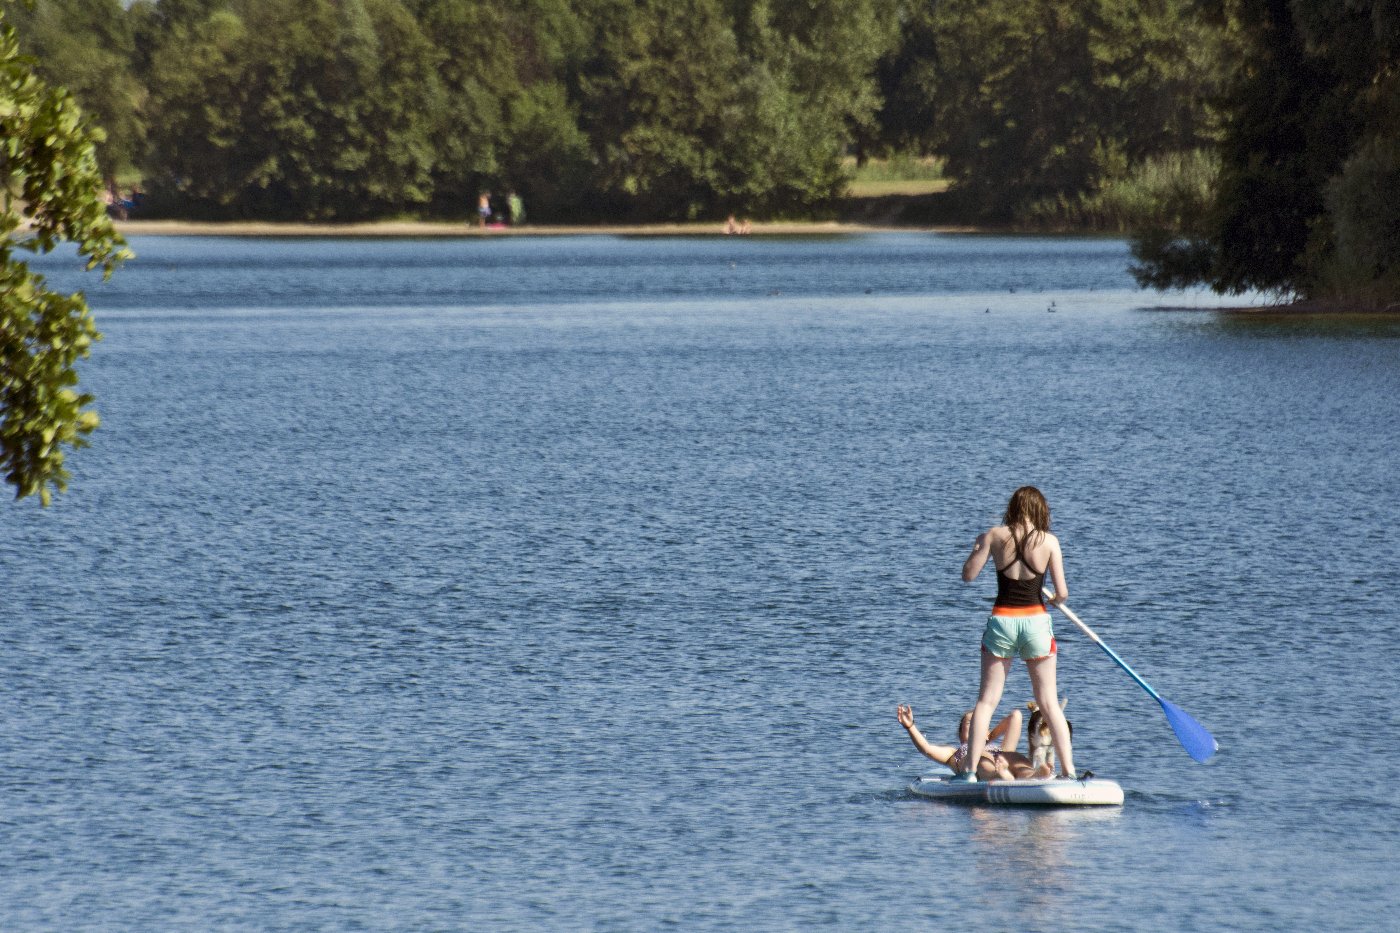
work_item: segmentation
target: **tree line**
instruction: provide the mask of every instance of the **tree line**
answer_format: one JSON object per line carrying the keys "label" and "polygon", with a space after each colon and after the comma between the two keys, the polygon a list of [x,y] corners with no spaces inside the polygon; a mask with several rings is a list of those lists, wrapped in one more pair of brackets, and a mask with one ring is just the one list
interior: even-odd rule
{"label": "tree line", "polygon": [[108,174],[138,169],[154,208],[184,216],[346,220],[410,213],[444,216],[466,213],[481,189],[511,185],[525,195],[532,216],[548,220],[709,217],[734,208],[756,215],[806,215],[841,194],[844,183],[839,161],[851,129],[871,121],[877,99],[867,75],[894,38],[895,23],[886,0],[509,0],[137,0],[39,0],[32,10],[14,9],[14,20],[46,79],[71,89],[107,135],[98,152]]}
{"label": "tree line", "polygon": [[468,212],[479,190],[509,185],[523,192],[534,217],[549,220],[712,218],[735,210],[756,217],[828,214],[848,182],[843,159],[906,152],[944,157],[965,215],[989,222],[1071,218],[1080,198],[1147,159],[1209,147],[1219,134],[1218,96],[1226,65],[1227,31],[1202,14],[1195,0],[399,0],[39,0],[13,12],[20,34],[48,81],[70,88],[106,135],[98,155],[108,175],[139,171],[155,208],[182,216],[350,220],[408,213],[444,216]]}

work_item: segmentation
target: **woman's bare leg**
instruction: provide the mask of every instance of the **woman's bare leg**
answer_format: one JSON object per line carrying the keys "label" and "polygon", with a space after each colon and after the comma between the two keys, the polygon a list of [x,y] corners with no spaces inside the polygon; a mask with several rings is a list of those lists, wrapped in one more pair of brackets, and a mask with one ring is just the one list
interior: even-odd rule
{"label": "woman's bare leg", "polygon": [[984,749],[991,718],[1000,701],[1011,662],[1010,658],[1000,658],[984,650],[981,654],[981,674],[979,698],[975,706],[968,739],[969,753],[963,764],[964,770],[973,770],[980,761]]}
{"label": "woman's bare leg", "polygon": [[1015,780],[1016,776],[1013,768],[1008,761],[1006,757],[999,753],[993,753],[991,762],[994,775],[996,779],[1007,781]]}
{"label": "woman's bare leg", "polygon": [[1052,654],[1046,657],[1026,661],[1036,701],[1051,731],[1053,744],[1059,758],[1061,774],[1073,777],[1075,773],[1069,729],[1058,701],[1056,677],[1056,656]]}
{"label": "woman's bare leg", "polygon": [[1036,777],[1035,769],[1028,760],[1020,758],[1008,760],[1003,755],[1003,760],[1007,760],[1008,768],[1014,779],[1022,780]]}
{"label": "woman's bare leg", "polygon": [[1022,728],[1022,715],[1019,709],[1013,708],[1011,712],[998,723],[991,731],[988,739],[1000,739],[1002,752],[1015,752]]}

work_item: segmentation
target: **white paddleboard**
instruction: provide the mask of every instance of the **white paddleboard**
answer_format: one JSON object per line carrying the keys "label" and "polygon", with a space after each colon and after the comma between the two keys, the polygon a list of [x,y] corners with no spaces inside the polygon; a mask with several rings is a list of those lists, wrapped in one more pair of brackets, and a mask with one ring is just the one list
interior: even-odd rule
{"label": "white paddleboard", "polygon": [[1114,781],[1098,778],[1084,780],[1040,779],[967,783],[950,783],[951,775],[928,775],[917,778],[909,788],[921,796],[957,802],[1020,805],[1061,806],[1088,805],[1122,805],[1124,798],[1123,789]]}

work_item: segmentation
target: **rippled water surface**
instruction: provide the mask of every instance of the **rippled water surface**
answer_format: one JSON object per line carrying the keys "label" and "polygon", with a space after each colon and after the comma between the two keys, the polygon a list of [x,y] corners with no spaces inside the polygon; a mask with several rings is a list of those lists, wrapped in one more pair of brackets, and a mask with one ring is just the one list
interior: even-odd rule
{"label": "rippled water surface", "polygon": [[[83,370],[105,422],[90,448],[70,456],[74,486],[51,507],[7,505],[1,539],[0,927],[7,929],[917,930],[1388,929],[1400,909],[1393,688],[1400,324],[1381,319],[1264,318],[1164,307],[1214,300],[1134,291],[1122,242],[911,235],[835,239],[347,241],[137,238],[138,260],[100,287],[64,255],[37,263],[62,288],[87,287],[106,337]],[[1065,622],[1057,631],[1079,762],[1127,788],[1123,808],[1092,812],[953,807],[911,796],[907,782],[927,769],[893,718],[896,702],[911,702],[929,736],[946,739],[976,690],[977,642],[993,583],[958,581],[967,547],[1023,482],[1048,493],[1078,611],[1148,681],[1215,731],[1222,753],[1203,767],[1182,753],[1156,704]],[[1018,667],[1004,707],[1030,692]]]}

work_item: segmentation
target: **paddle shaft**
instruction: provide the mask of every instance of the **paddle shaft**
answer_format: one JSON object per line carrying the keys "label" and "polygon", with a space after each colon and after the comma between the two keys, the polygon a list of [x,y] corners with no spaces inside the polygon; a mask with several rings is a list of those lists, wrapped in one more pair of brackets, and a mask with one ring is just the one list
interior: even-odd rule
{"label": "paddle shaft", "polygon": [[1160,695],[1106,644],[1066,605],[1053,603],[1053,593],[1045,588],[1043,592],[1047,599],[1097,645],[1138,683],[1147,693],[1160,702],[1162,701]]}
{"label": "paddle shaft", "polygon": [[[1219,749],[1218,743],[1208,730],[1182,709],[1161,696],[1112,650],[1068,607],[1057,604],[1057,608],[1063,613],[1116,663],[1133,678],[1136,683],[1158,702],[1179,742],[1192,758],[1199,762],[1205,762]],[[1048,589],[1043,591],[1046,597],[1053,599],[1053,595]]]}

